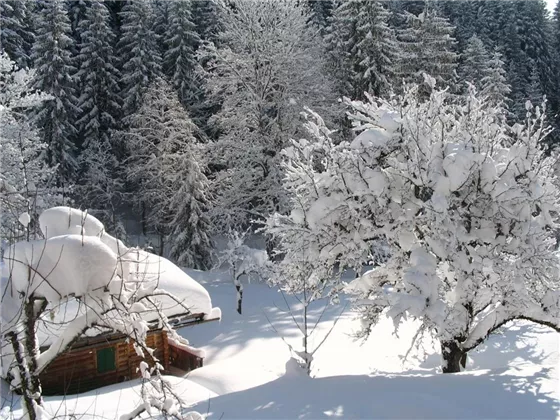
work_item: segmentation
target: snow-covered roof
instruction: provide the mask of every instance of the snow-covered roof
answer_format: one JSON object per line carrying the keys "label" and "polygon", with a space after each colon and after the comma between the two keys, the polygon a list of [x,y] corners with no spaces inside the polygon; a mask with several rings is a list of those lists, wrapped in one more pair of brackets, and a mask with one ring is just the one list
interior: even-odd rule
{"label": "snow-covered roof", "polygon": [[[29,296],[30,292],[47,299],[50,309],[39,326],[39,345],[47,345],[64,329],[64,325],[86,311],[82,297],[100,290],[110,290],[114,287],[122,287],[122,279],[131,282],[141,282],[140,288],[153,290],[151,301],[168,317],[185,314],[201,314],[204,319],[220,318],[219,308],[212,308],[211,298],[205,288],[169,260],[139,249],[126,247],[123,242],[107,234],[102,223],[88,213],[66,207],[55,207],[43,212],[39,218],[40,226],[46,239],[16,243],[6,250],[1,282],[3,295],[1,317],[4,331],[16,322],[21,309],[23,294]],[[150,322],[155,315],[153,311],[146,311],[145,319]],[[100,331],[90,330],[86,335],[97,335]]]}

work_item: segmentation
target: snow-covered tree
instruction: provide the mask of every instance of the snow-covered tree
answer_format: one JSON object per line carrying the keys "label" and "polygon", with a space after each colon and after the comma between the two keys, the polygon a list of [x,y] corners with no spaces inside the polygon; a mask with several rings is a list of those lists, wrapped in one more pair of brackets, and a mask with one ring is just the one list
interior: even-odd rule
{"label": "snow-covered tree", "polygon": [[339,90],[342,95],[358,99],[364,98],[364,92],[379,96],[389,94],[394,74],[394,63],[398,57],[396,40],[394,32],[388,25],[390,13],[381,2],[358,0],[342,1],[335,10],[331,19],[331,23],[326,40],[329,46],[329,61],[334,70],[334,74],[341,86]]}
{"label": "snow-covered tree", "polygon": [[216,43],[219,37],[219,33],[221,32],[221,24],[219,16],[219,4],[218,0],[209,0],[205,1],[196,1],[192,2],[192,10],[193,20],[196,25],[196,30],[201,41]]}
{"label": "snow-covered tree", "polygon": [[553,62],[553,69],[552,73],[554,74],[555,91],[553,95],[550,95],[552,105],[553,117],[556,124],[555,146],[560,145],[560,1],[557,3],[553,14],[551,35],[552,41],[552,48],[554,61]]}
{"label": "snow-covered tree", "polygon": [[428,1],[424,0],[388,0],[387,3],[390,8],[392,12],[392,26],[398,29],[403,29],[406,25],[406,15],[408,14],[419,15],[426,8]]}
{"label": "snow-covered tree", "polygon": [[208,182],[203,172],[200,153],[197,149],[193,133],[195,128],[188,114],[179,101],[176,93],[164,80],[158,79],[145,93],[142,105],[139,110],[128,118],[128,129],[120,134],[127,146],[129,158],[126,163],[127,179],[133,184],[132,203],[141,208],[147,222],[162,238],[160,252],[163,252],[163,239],[167,239],[173,256],[178,262],[190,267],[206,269],[211,265],[212,245],[209,234],[210,226],[207,214],[208,198]]}
{"label": "snow-covered tree", "polygon": [[493,105],[500,106],[498,105],[506,106],[508,101],[511,90],[506,78],[506,72],[504,68],[504,63],[499,52],[495,51],[488,63],[488,73],[481,81],[481,92],[483,96],[485,96],[488,102]]}
{"label": "snow-covered tree", "polygon": [[35,68],[35,79],[33,87],[51,96],[52,100],[43,102],[35,111],[42,142],[47,144],[46,154],[49,165],[57,167],[57,181],[60,186],[67,186],[73,182],[77,165],[76,156],[76,122],[79,111],[75,86],[75,69],[71,54],[73,47],[73,41],[70,35],[70,24],[66,9],[62,0],[54,0],[43,3],[36,16],[36,32],[32,52],[32,57]]}
{"label": "snow-covered tree", "polygon": [[213,243],[210,235],[212,228],[210,220],[207,214],[210,206],[209,187],[209,182],[204,173],[201,154],[196,145],[193,131],[184,134],[183,143],[171,157],[170,168],[174,175],[171,181],[173,192],[169,205],[169,210],[172,214],[167,241],[170,245],[170,257],[182,266],[205,270],[211,269],[213,260]]}
{"label": "snow-covered tree", "polygon": [[23,1],[5,0],[0,3],[0,48],[21,68],[29,67],[31,62],[30,57],[31,47],[33,40],[31,16],[28,3]]}
{"label": "snow-covered tree", "polygon": [[407,21],[407,27],[398,31],[398,38],[402,50],[397,64],[397,76],[399,80],[397,87],[404,80],[405,82],[421,84],[423,80],[423,73],[431,74],[436,80],[439,86],[449,86],[454,87],[458,55],[455,51],[454,28],[446,18],[439,16],[431,5],[426,5],[425,9],[417,16],[410,13],[406,15]]}
{"label": "snow-covered tree", "polygon": [[313,21],[323,32],[327,26],[332,16],[335,4],[334,0],[310,0],[309,4],[311,8]]}
{"label": "snow-covered tree", "polygon": [[111,132],[116,126],[116,118],[120,112],[119,83],[120,75],[116,67],[117,59],[113,52],[114,35],[110,27],[109,12],[104,3],[98,0],[91,1],[79,26],[80,36],[82,41],[77,59],[79,67],[76,77],[80,80],[81,90],[79,101],[81,116],[77,122],[84,149],[80,157],[80,182],[79,193],[81,204],[103,210],[105,205],[111,207],[112,201],[110,196],[115,194],[114,184],[116,161],[110,139]]}
{"label": "snow-covered tree", "polygon": [[219,256],[219,265],[226,264],[231,274],[234,285],[236,289],[236,311],[242,315],[243,289],[242,278],[246,277],[249,282],[253,278],[264,280],[268,279],[268,275],[271,267],[271,263],[266,250],[253,248],[246,244],[247,232],[238,232],[232,231],[227,233],[227,244],[224,250],[222,250]]}
{"label": "snow-covered tree", "polygon": [[181,103],[186,106],[192,104],[197,96],[198,91],[202,88],[202,82],[198,76],[199,72],[196,71],[197,61],[195,51],[200,41],[192,15],[192,2],[189,0],[179,0],[169,4],[169,22],[163,34],[163,41],[166,47],[166,50],[163,57],[163,68],[164,72],[172,82],[175,88],[178,92]]}
{"label": "snow-covered tree", "polygon": [[120,73],[117,68],[117,58],[113,50],[115,36],[110,25],[110,14],[104,2],[100,0],[92,0],[87,9],[79,27],[81,42],[79,46],[76,61],[78,68],[76,78],[80,80],[80,96],[78,101],[81,111],[80,118],[77,123],[79,128],[82,142],[86,147],[90,140],[100,139],[109,140],[109,130],[115,125],[115,117],[120,111],[119,88]]}
{"label": "snow-covered tree", "polygon": [[91,141],[80,155],[79,164],[83,171],[80,177],[80,183],[76,188],[76,202],[89,209],[88,211],[93,214],[115,233],[123,233],[123,229],[119,224],[116,208],[120,204],[124,188],[124,183],[117,158],[111,143],[104,141]]}
{"label": "snow-covered tree", "polygon": [[[539,143],[547,133],[543,109],[528,104],[525,125],[508,125],[501,108],[491,104],[471,90],[467,97],[457,98],[444,91],[434,91],[435,79],[425,76],[433,91],[428,98],[416,87],[408,88],[403,96],[390,101],[350,102],[355,129],[362,132],[352,142],[325,149],[319,170],[295,178],[288,172],[288,182],[295,180],[296,199],[305,201],[304,212],[295,207],[291,215],[292,220],[305,222],[309,233],[300,229],[301,235],[312,239],[314,247],[327,243],[319,240],[324,234],[336,238],[331,247],[319,247],[321,260],[333,260],[342,266],[355,267],[357,263],[377,262],[380,266],[365,274],[351,286],[359,298],[366,334],[383,312],[394,319],[396,329],[405,318],[420,320],[420,331],[432,333],[441,345],[444,372],[458,372],[465,364],[467,354],[498,328],[515,319],[526,319],[560,330],[560,275],[554,230],[558,227],[552,216],[559,208],[560,192],[554,181],[554,157],[547,156]],[[317,146],[303,144],[300,153],[289,158],[288,164],[295,168],[303,162],[304,168]],[[388,260],[384,262],[369,251],[374,238],[382,238],[389,246]]]}
{"label": "snow-covered tree", "polygon": [[[42,104],[48,97],[32,90],[33,72],[18,68],[5,52],[0,54],[0,120],[3,124],[0,133],[0,165],[2,169],[0,173],[0,235],[4,238],[17,238],[24,235],[24,228],[18,221],[21,214],[25,213],[35,222],[36,215],[48,206],[56,204],[57,196],[54,187],[54,168],[49,167],[44,156],[46,145],[40,141],[37,130],[29,116],[29,110]],[[26,226],[31,230],[37,226],[33,223]]]}
{"label": "snow-covered tree", "polygon": [[122,22],[121,27],[121,37],[118,42],[118,55],[121,60],[121,80],[123,88],[122,97],[125,116],[135,112],[142,104],[142,97],[148,85],[161,75],[161,58],[156,35],[154,31],[154,16],[152,3],[148,0],[133,0],[126,3],[119,15]]}
{"label": "snow-covered tree", "polygon": [[[96,335],[106,332],[119,332],[133,343],[136,353],[145,359],[138,366],[142,378],[141,403],[121,419],[133,419],[146,411],[150,414],[161,413],[166,417],[176,417],[184,409],[182,400],[162,377],[163,367],[146,341],[149,330],[155,326],[164,328],[172,340],[188,345],[186,340],[178,335],[169,322],[168,317],[185,313],[213,313],[207,291],[167,260],[140,250],[126,247],[122,242],[107,234],[102,223],[87,213],[66,207],[57,207],[46,210],[38,218],[45,239],[15,242],[7,251],[2,271],[2,362],[3,376],[9,376],[12,389],[22,393],[23,419],[36,420],[50,417],[43,404],[40,374],[61,354],[86,332]],[[189,292],[181,296],[173,295],[166,290],[166,285],[178,281]],[[39,331],[47,331],[53,338],[47,349],[40,347]]]}
{"label": "snow-covered tree", "polygon": [[[310,376],[314,356],[328,337],[332,329],[322,337],[317,337],[316,327],[319,320],[313,320],[311,314],[312,305],[324,300],[323,313],[331,302],[338,302],[338,295],[341,290],[340,273],[340,255],[344,246],[354,243],[342,234],[336,238],[331,235],[333,231],[318,229],[317,218],[321,218],[322,210],[330,201],[330,197],[319,197],[322,181],[327,180],[321,176],[326,175],[332,164],[329,154],[335,147],[331,138],[332,131],[327,128],[323,120],[314,112],[307,110],[305,127],[311,140],[292,141],[292,145],[283,151],[286,174],[285,187],[290,196],[291,211],[288,215],[276,214],[268,218],[264,231],[275,239],[277,259],[269,271],[269,283],[280,288],[281,292],[294,296],[301,306],[301,314],[295,314],[292,307],[288,307],[294,321],[302,336],[302,348],[290,348],[296,354],[296,359]],[[340,227],[346,222],[338,213],[330,221]],[[346,259],[346,266],[354,267]],[[354,239],[356,234],[348,232]],[[335,229],[339,232],[343,229]]]}
{"label": "snow-covered tree", "polygon": [[70,1],[66,1],[68,11],[68,15],[70,22],[71,30],[71,34],[74,40],[73,46],[76,48],[74,52],[76,55],[79,51],[79,46],[82,42],[82,31],[80,27],[81,23],[86,17],[87,10],[91,5],[91,0],[72,0]]}
{"label": "snow-covered tree", "polygon": [[279,152],[298,129],[298,116],[304,105],[312,105],[318,108],[328,108],[331,103],[331,83],[323,74],[323,65],[320,40],[316,35],[316,30],[308,28],[306,10],[303,3],[291,0],[281,1],[265,0],[256,7],[252,1],[234,1],[234,7],[222,9],[224,31],[221,36],[218,48],[209,46],[206,52],[210,59],[208,66],[208,88],[222,101],[222,108],[210,121],[222,133],[211,155],[214,164],[225,169],[218,173],[215,185],[217,190],[217,221],[225,227],[224,232],[230,227],[237,230],[252,219],[261,218],[283,207],[284,201],[281,185],[282,175],[279,166]]}
{"label": "snow-covered tree", "polygon": [[[472,84],[479,90],[482,88],[483,79],[489,76],[490,72],[490,56],[484,44],[480,38],[474,35],[467,41],[466,48],[462,54],[462,58],[458,73],[461,83],[468,82]],[[465,84],[464,89],[467,90],[467,89]]]}

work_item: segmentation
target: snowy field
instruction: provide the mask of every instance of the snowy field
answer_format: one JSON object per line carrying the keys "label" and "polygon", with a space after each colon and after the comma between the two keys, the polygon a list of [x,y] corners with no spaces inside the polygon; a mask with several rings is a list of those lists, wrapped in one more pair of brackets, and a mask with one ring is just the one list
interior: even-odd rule
{"label": "snowy field", "polygon": [[[205,367],[192,372],[184,378],[169,377],[185,400],[197,411],[213,418],[237,419],[356,418],[459,418],[550,419],[559,417],[560,404],[559,357],[560,335],[546,328],[519,322],[495,336],[471,355],[468,372],[445,376],[438,372],[439,357],[428,339],[424,341],[424,350],[412,351],[407,360],[403,361],[414,332],[413,325],[409,324],[395,337],[390,320],[383,320],[366,342],[354,341],[352,334],[359,326],[351,309],[346,309],[329,338],[316,355],[312,379],[308,378],[291,362],[289,348],[270,325],[267,317],[281,335],[296,348],[302,342],[280,293],[263,284],[250,284],[245,288],[243,316],[235,312],[235,289],[225,276],[191,272],[209,291],[214,305],[223,308],[223,321],[186,328],[179,332],[194,344],[206,349]],[[139,381],[131,381],[75,396],[45,398],[48,410],[59,415],[74,413],[82,418],[113,419],[138,404]],[[340,312],[343,306],[332,306],[323,317],[318,327],[326,333]],[[8,394],[3,385],[3,400],[17,398]],[[322,308],[316,307],[313,315],[318,316]],[[221,281],[209,280],[221,276]]]}

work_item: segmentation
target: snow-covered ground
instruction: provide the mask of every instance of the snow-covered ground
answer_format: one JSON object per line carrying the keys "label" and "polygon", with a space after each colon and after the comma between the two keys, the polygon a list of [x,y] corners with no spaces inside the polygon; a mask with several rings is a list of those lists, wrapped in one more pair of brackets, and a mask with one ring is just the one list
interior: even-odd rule
{"label": "snow-covered ground", "polygon": [[[242,316],[236,313],[235,289],[224,273],[214,274],[188,272],[208,289],[214,306],[222,307],[223,321],[181,329],[181,334],[206,351],[205,367],[192,372],[184,378],[169,377],[185,400],[197,411],[217,419],[308,418],[492,418],[547,419],[560,417],[560,390],[559,371],[560,335],[546,328],[519,322],[505,329],[472,354],[467,373],[443,375],[439,373],[439,355],[429,339],[424,340],[424,350],[413,350],[407,360],[402,361],[415,331],[412,322],[395,335],[390,320],[383,320],[366,342],[354,340],[351,333],[360,327],[351,310],[347,308],[328,339],[316,355],[312,379],[308,378],[290,360],[290,351],[278,333],[295,347],[301,345],[301,339],[281,294],[277,290],[261,284],[249,284],[245,289]],[[45,398],[50,412],[87,414],[84,418],[112,419],[133,407],[138,401],[139,381],[131,381],[75,396]],[[323,315],[316,340],[320,340],[340,313],[342,306],[332,306]],[[3,386],[2,398],[12,398]],[[322,309],[317,306],[313,313],[316,318]],[[278,332],[271,327],[267,317]],[[218,277],[221,281],[209,280]]]}

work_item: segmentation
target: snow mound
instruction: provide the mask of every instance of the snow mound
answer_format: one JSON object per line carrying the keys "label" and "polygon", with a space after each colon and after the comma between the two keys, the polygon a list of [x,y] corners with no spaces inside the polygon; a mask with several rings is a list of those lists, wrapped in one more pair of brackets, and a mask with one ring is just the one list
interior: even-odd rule
{"label": "snow mound", "polygon": [[19,242],[11,246],[6,253],[7,264],[3,266],[3,277],[12,278],[12,287],[18,292],[33,294],[44,297],[50,302],[55,302],[69,296],[82,296],[97,289],[107,287],[115,275],[117,264],[117,256],[99,238],[77,235],[63,235],[44,240],[25,242]]}
{"label": "snow mound", "polygon": [[[67,207],[56,207],[44,211],[39,217],[39,224],[46,239],[15,243],[6,250],[4,257],[5,261],[1,266],[3,298],[2,320],[5,327],[18,319],[17,314],[21,309],[22,297],[32,293],[37,297],[45,297],[48,303],[49,328],[39,327],[39,339],[42,345],[48,344],[61,332],[64,325],[83,313],[85,309],[77,298],[119,292],[124,284],[135,285],[140,293],[153,295],[152,301],[167,318],[178,315],[200,314],[206,319],[221,318],[220,308],[212,308],[211,298],[205,288],[169,260],[136,248],[129,248],[121,241],[107,234],[101,221],[85,212]],[[155,311],[147,310],[142,316],[147,321],[154,321]]]}
{"label": "snow mound", "polygon": [[46,239],[71,233],[92,236],[100,236],[104,231],[104,226],[99,220],[83,211],[64,206],[60,206],[45,210],[39,217],[39,223],[41,231]]}

